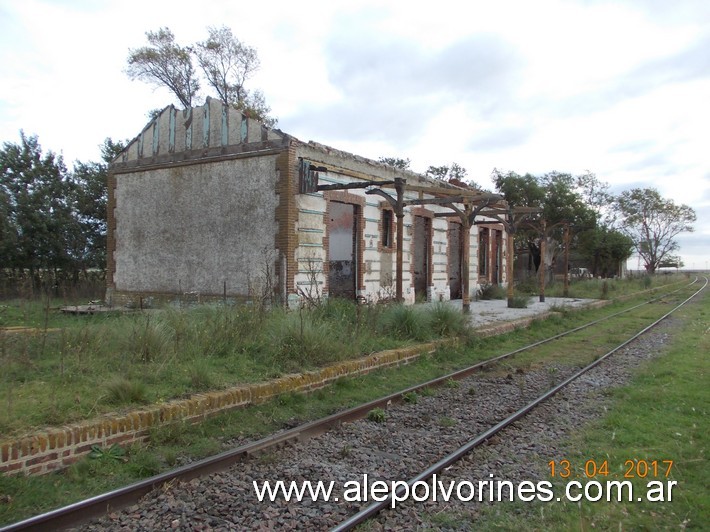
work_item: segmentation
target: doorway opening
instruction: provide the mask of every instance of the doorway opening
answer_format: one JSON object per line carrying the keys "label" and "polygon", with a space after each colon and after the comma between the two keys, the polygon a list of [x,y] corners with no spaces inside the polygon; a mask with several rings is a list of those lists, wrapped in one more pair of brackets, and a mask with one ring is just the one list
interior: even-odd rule
{"label": "doorway opening", "polygon": [[351,204],[336,202],[331,202],[329,207],[328,250],[328,289],[329,297],[340,297],[354,300],[356,296],[356,284],[358,271],[357,256],[358,258],[357,240],[358,228],[357,207]]}

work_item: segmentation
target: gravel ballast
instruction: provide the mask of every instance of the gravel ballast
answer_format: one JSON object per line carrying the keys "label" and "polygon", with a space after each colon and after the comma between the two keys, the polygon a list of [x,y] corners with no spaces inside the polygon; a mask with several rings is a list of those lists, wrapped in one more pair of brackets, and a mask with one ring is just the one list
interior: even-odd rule
{"label": "gravel ballast", "polygon": [[[520,371],[497,370],[482,373],[436,390],[432,396],[419,395],[417,401],[387,408],[384,422],[363,420],[343,425],[335,431],[258,456],[225,471],[151,492],[138,504],[83,526],[81,530],[258,530],[291,529],[318,530],[331,528],[357,511],[364,504],[344,501],[344,487],[354,480],[362,483],[366,474],[370,485],[376,481],[407,480],[534,398],[577,369],[559,365]],[[546,462],[562,455],[564,439],[609,408],[608,389],[625,384],[641,362],[660,353],[673,327],[672,320],[668,320],[651,332],[615,354],[577,381],[490,440],[439,476],[444,481],[501,479],[516,482],[549,478]],[[443,512],[454,512],[470,523],[479,518],[480,502],[459,503],[451,500],[447,503],[419,502],[400,503],[395,511],[388,510],[377,517],[371,525],[376,529],[408,529],[432,527],[431,516]],[[300,502],[286,502],[282,496],[273,502],[257,500],[253,483],[288,481],[335,482],[332,494],[340,501],[311,501],[308,496]]]}

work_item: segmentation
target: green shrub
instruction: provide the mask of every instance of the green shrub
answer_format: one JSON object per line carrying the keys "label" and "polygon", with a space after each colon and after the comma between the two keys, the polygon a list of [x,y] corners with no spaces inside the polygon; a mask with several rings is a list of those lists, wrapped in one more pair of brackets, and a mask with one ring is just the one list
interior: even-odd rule
{"label": "green shrub", "polygon": [[426,315],[413,307],[401,304],[391,306],[387,309],[382,318],[382,324],[383,332],[396,338],[404,340],[414,340],[421,341],[429,339],[429,324]]}
{"label": "green shrub", "polygon": [[451,336],[458,336],[463,332],[466,326],[466,319],[461,311],[445,303],[437,303],[430,312],[430,325],[431,329],[436,335],[444,337]]}
{"label": "green shrub", "polygon": [[250,306],[230,307],[212,307],[200,308],[190,311],[190,325],[184,332],[186,342],[191,346],[188,350],[197,351],[203,356],[225,358],[241,350],[244,345],[253,342],[254,337],[258,336],[264,318],[264,314]]}
{"label": "green shrub", "polygon": [[98,445],[92,445],[91,450],[88,455],[88,459],[103,460],[113,460],[123,462],[127,460],[125,457],[126,453],[124,449],[117,444],[113,444],[110,448],[103,448]]}
{"label": "green shrub", "polygon": [[357,323],[357,306],[355,302],[347,299],[339,298],[328,298],[322,305],[315,307],[312,311],[312,315],[316,320],[321,321],[333,322],[341,325]]}
{"label": "green shrub", "polygon": [[212,389],[215,385],[213,377],[207,365],[201,361],[196,361],[189,369],[189,383],[191,388],[195,391],[206,391]]}
{"label": "green shrub", "polygon": [[460,381],[456,380],[452,378],[450,378],[446,380],[445,385],[447,388],[455,389],[459,388],[461,384]]}
{"label": "green shrub", "polygon": [[189,439],[188,436],[189,425],[183,420],[178,420],[170,423],[167,423],[152,427],[149,431],[150,436],[150,440],[153,444],[163,446],[170,445],[183,446],[187,444]]}
{"label": "green shrub", "polygon": [[600,298],[604,300],[608,299],[609,295],[609,285],[607,281],[608,280],[604,280],[601,285],[600,292]]}
{"label": "green shrub", "polygon": [[416,404],[418,401],[418,396],[416,392],[408,392],[402,395],[402,400],[406,403],[412,404]]}
{"label": "green shrub", "polygon": [[318,365],[346,358],[351,355],[354,346],[345,344],[338,339],[338,330],[334,327],[329,327],[327,323],[314,321],[308,311],[302,311],[283,315],[282,319],[277,320],[271,324],[272,330],[272,341],[275,350],[273,354],[277,363],[284,364],[285,369],[291,370]]}
{"label": "green shrub", "polygon": [[161,471],[161,465],[156,455],[148,452],[144,452],[140,450],[136,450],[129,453],[129,460],[126,468],[128,469],[139,478],[143,478],[155,475]]}
{"label": "green shrub", "polygon": [[527,308],[529,303],[530,297],[526,295],[515,295],[509,300],[508,304],[509,308]]}
{"label": "green shrub", "polygon": [[381,408],[376,408],[368,412],[367,419],[370,421],[378,423],[382,423],[386,421],[386,411]]}
{"label": "green shrub", "polygon": [[523,294],[533,295],[539,293],[539,281],[537,277],[532,274],[516,283],[516,290]]}
{"label": "green shrub", "polygon": [[129,380],[125,378],[116,378],[108,383],[106,388],[107,394],[105,399],[107,403],[116,405],[135,404],[142,404],[148,401],[146,386],[141,382]]}
{"label": "green shrub", "polygon": [[506,299],[506,289],[499,285],[485,284],[480,287],[477,291],[477,299],[482,300]]}
{"label": "green shrub", "polygon": [[457,420],[449,417],[443,417],[439,419],[439,424],[443,427],[451,427],[457,424]]}
{"label": "green shrub", "polygon": [[65,353],[70,353],[74,355],[80,363],[102,352],[108,344],[110,346],[113,339],[107,327],[97,326],[90,327],[84,326],[77,329],[69,327],[62,330]]}
{"label": "green shrub", "polygon": [[124,349],[135,358],[143,362],[152,362],[162,357],[169,350],[171,343],[171,337],[169,329],[161,322],[154,319],[151,322],[151,316],[143,318],[139,318],[134,321],[131,332],[125,337],[124,344]]}

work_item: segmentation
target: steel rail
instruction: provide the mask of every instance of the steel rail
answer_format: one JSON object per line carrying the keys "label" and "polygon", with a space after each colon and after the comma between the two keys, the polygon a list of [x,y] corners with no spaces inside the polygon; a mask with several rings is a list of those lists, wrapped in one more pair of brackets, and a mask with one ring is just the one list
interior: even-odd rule
{"label": "steel rail", "polygon": [[356,526],[363,523],[378,513],[383,509],[391,505],[394,495],[401,497],[414,483],[426,480],[458,461],[472,450],[511,424],[523,417],[538,405],[551,397],[609,357],[656,326],[665,319],[699,294],[708,285],[708,279],[706,278],[703,286],[688,298],[658,319],[574,374],[509,416],[437,462],[407,482],[407,488],[400,486],[384,500],[372,503],[337,526],[331,529],[331,532],[342,532],[351,530]]}
{"label": "steel rail", "polygon": [[391,404],[401,402],[404,395],[430,387],[440,386],[452,380],[460,380],[478,371],[482,368],[525,351],[555,340],[656,301],[691,286],[697,281],[697,277],[693,282],[666,294],[547,338],[448,374],[328,416],[266,437],[256,441],[125,486],[0,528],[0,532],[13,532],[21,530],[46,530],[50,527],[54,530],[70,527],[134,503],[151,491],[176,480],[185,481],[222,470],[245,459],[249,456],[286,443],[314,437],[344,422],[350,422],[364,417],[374,408],[385,408]]}

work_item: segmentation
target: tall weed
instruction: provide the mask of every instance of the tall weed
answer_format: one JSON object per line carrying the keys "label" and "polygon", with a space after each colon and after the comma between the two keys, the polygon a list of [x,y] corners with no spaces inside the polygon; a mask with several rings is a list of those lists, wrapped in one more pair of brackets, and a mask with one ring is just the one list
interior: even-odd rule
{"label": "tall weed", "polygon": [[120,377],[109,381],[106,387],[106,391],[105,402],[115,405],[138,404],[146,403],[148,399],[147,389],[145,385],[141,382]]}
{"label": "tall weed", "polygon": [[489,284],[485,284],[480,287],[477,291],[477,298],[482,300],[505,299],[507,294],[505,288],[499,285]]}
{"label": "tall weed", "polygon": [[460,310],[455,308],[448,304],[444,303],[437,303],[430,312],[430,322],[431,330],[437,335],[442,337],[457,336],[463,332],[466,326],[466,319]]}
{"label": "tall weed", "polygon": [[148,316],[136,318],[133,324],[130,334],[127,335],[124,342],[124,348],[135,360],[147,363],[161,359],[167,354],[171,344],[171,335],[169,330],[164,323],[148,315]]}
{"label": "tall weed", "polygon": [[271,322],[272,354],[275,361],[282,365],[283,369],[291,371],[314,366],[346,358],[352,352],[348,346],[339,341],[336,328],[315,319],[307,310],[282,315],[280,319]]}
{"label": "tall weed", "polygon": [[381,330],[384,334],[391,335],[402,340],[416,340],[421,341],[430,339],[430,329],[428,316],[414,307],[400,304],[396,304],[388,308],[382,317],[382,323]]}

